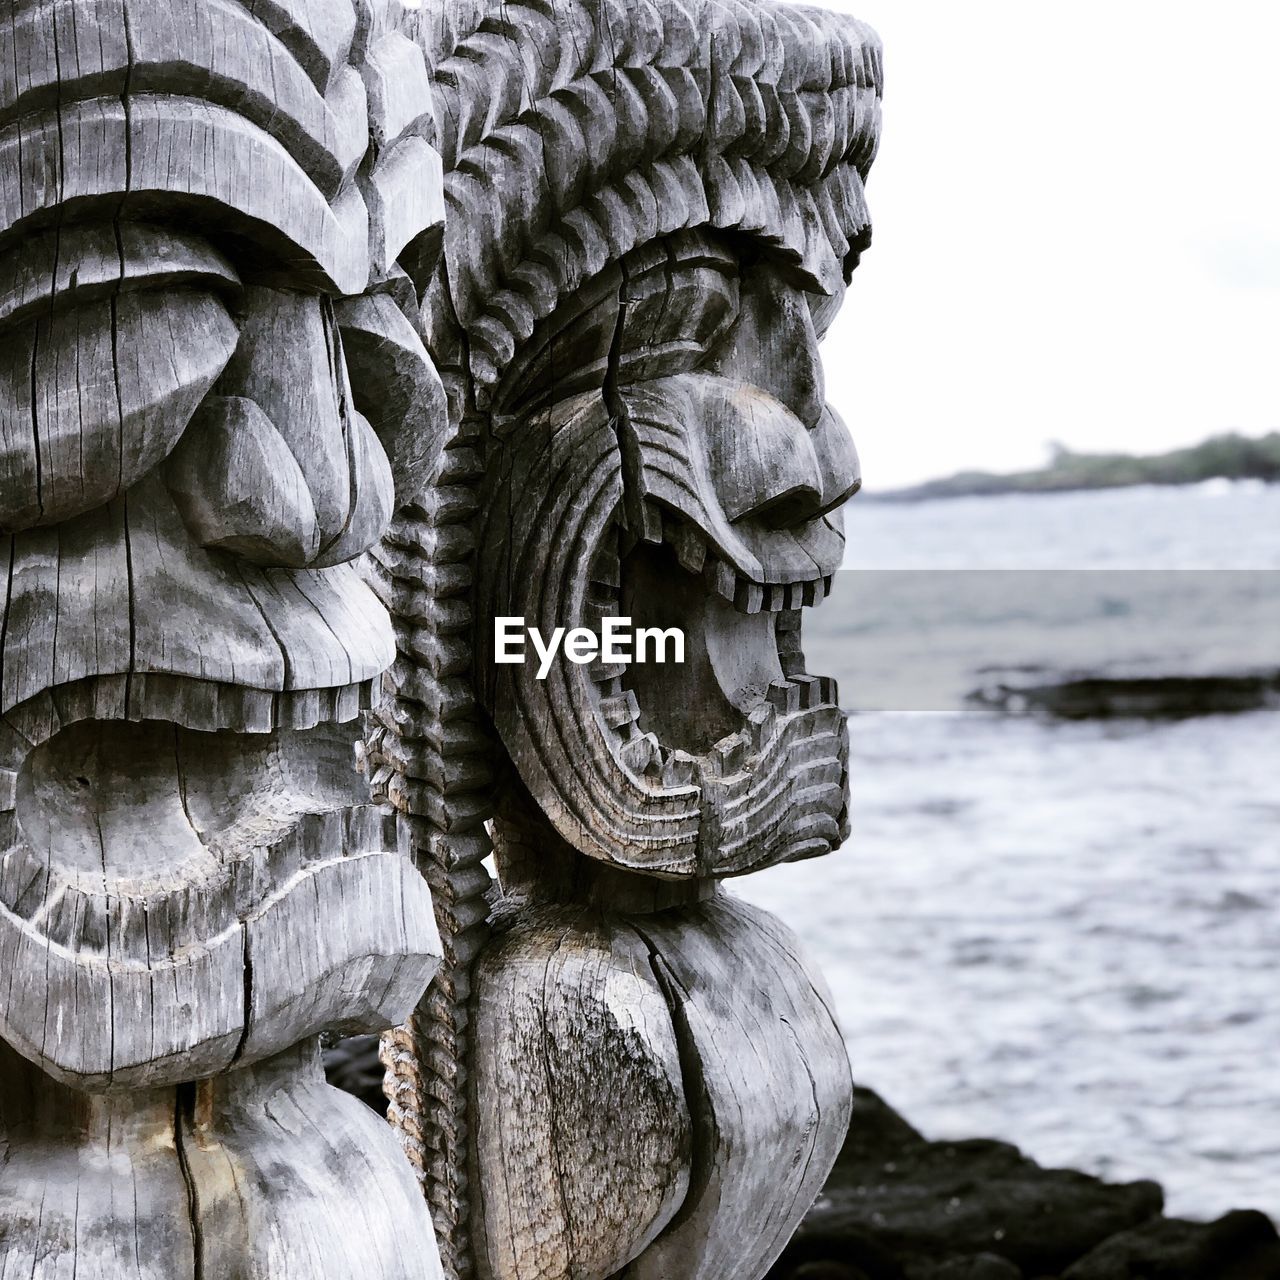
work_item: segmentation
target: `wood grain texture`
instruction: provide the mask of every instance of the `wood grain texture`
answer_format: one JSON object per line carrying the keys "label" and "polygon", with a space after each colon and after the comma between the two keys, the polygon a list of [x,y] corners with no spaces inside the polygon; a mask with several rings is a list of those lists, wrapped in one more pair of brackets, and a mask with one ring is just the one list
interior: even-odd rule
{"label": "wood grain texture", "polygon": [[[0,862],[0,953],[6,959],[0,1034],[54,1077],[80,1088],[119,1090],[190,1080],[267,1056],[327,1027],[377,1030],[404,1019],[438,965],[438,945],[427,886],[394,848],[394,823],[361,802],[350,754],[351,732],[327,728],[248,739],[195,733],[152,722],[137,726],[89,721],[68,728],[27,756],[19,772],[8,848]],[[39,965],[41,984],[23,980]]]}
{"label": "wood grain texture", "polygon": [[156,1089],[99,1100],[52,1083],[0,1043],[0,1077],[5,1086],[0,1118],[8,1157],[0,1160],[0,1277],[47,1280],[89,1276],[97,1280],[160,1280],[185,1275],[232,1280],[270,1280],[296,1275],[338,1280],[438,1280],[440,1272],[430,1228],[415,1181],[386,1125],[362,1103],[325,1084],[316,1044],[301,1046],[260,1065],[180,1089]]}
{"label": "wood grain texture", "polygon": [[201,1275],[219,1280],[270,1280],[283,1275],[313,1276],[327,1280],[439,1280],[440,1270],[430,1224],[416,1182],[392,1134],[374,1111],[324,1083],[317,1046],[311,1044],[265,1063],[200,1084],[188,1093],[178,1122],[183,1168],[191,1189],[192,1217],[200,1225]]}
{"label": "wood grain texture", "polygon": [[[443,390],[418,330],[418,293],[437,266],[444,209],[429,80],[414,18],[397,0],[14,0],[0,6],[0,558],[5,566],[0,661],[0,1278],[150,1277],[432,1280],[441,1273],[427,1204],[392,1132],[367,1108],[323,1083],[319,1034],[379,1031],[407,1019],[442,962],[433,898],[387,801],[373,802],[354,765],[360,716],[378,704],[395,651],[392,625],[360,562],[388,531],[399,485],[417,487],[445,432]],[[337,316],[344,307],[361,358],[349,362]]]}
{"label": "wood grain texture", "polygon": [[[850,1070],[826,987],[804,960],[795,937],[775,919],[722,893],[688,905],[636,913],[600,905],[515,905],[475,967],[475,1046],[476,1238],[485,1242],[477,1274],[502,1280],[573,1276],[585,1279],[762,1276],[784,1247],[827,1176],[848,1126],[851,1100]],[[628,901],[613,882],[597,900]],[[531,860],[524,874],[540,874]]]}
{"label": "wood grain texture", "polygon": [[430,481],[446,435],[448,412],[442,380],[419,335],[398,301],[387,292],[341,301],[335,311],[352,380],[356,408],[364,415],[388,454],[398,506],[404,507],[421,496]]}
{"label": "wood grain texture", "polygon": [[474,609],[470,598],[481,460],[466,429],[443,441],[423,496],[400,512],[374,562],[378,591],[395,618],[398,654],[388,678],[389,694],[366,744],[363,764],[375,797],[385,797],[400,810],[404,840],[432,889],[444,955],[442,968],[412,1020],[383,1040],[390,1114],[409,1157],[420,1173],[436,1229],[445,1273],[450,1279],[474,1275],[471,1227],[473,1189],[470,1150],[473,1105],[470,1100],[472,968],[488,936],[490,876],[484,863],[492,848],[486,821],[491,813],[493,745],[471,687]]}
{"label": "wood grain texture", "polygon": [[243,396],[206,398],[198,416],[165,467],[166,484],[187,527],[203,547],[225,550],[253,563],[301,568],[314,561],[320,550],[320,527],[307,479],[288,443],[256,400]]}
{"label": "wood grain texture", "polygon": [[[824,1176],[847,1121],[847,1064],[822,991],[780,926],[717,895],[717,879],[836,848],[846,831],[847,747],[833,684],[805,670],[800,616],[824,595],[843,547],[836,507],[858,486],[856,454],[824,399],[817,345],[870,233],[863,188],[879,130],[880,47],[866,27],[801,7],[730,0],[457,1],[412,10],[393,0],[20,0],[0,24],[0,463],[0,552],[7,570],[0,667],[0,1276],[152,1275],[154,1245],[197,1277],[759,1280]],[[487,634],[496,613],[591,630],[618,612],[687,632],[693,658],[661,679],[622,663],[492,675]],[[315,1036],[404,1021],[385,1041],[400,1141],[320,1081]],[[359,757],[372,800],[350,769],[360,712],[371,711]]]}
{"label": "wood grain texture", "polygon": [[[202,685],[244,686],[270,696],[280,692],[353,688],[380,675],[392,658],[393,640],[389,621],[352,565],[293,573],[232,560],[196,546],[163,482],[153,473],[135,486],[126,499],[67,521],[55,529],[32,529],[15,535],[10,541],[10,579],[0,678],[5,712],[18,708],[49,689],[83,679],[128,674],[174,678]],[[147,685],[127,690],[140,715]]]}
{"label": "wood grain texture", "polygon": [[[365,746],[375,791],[396,803],[433,886],[447,965],[413,1020],[385,1041],[391,1114],[422,1171],[450,1279],[763,1276],[826,1174],[848,1119],[848,1063],[821,990],[776,924],[715,897],[716,879],[835,849],[847,832],[845,727],[832,682],[805,670],[800,618],[826,595],[844,547],[837,507],[858,487],[857,455],[825,398],[818,346],[870,235],[863,185],[879,140],[880,44],[863,25],[807,8],[767,3],[514,4],[461,0],[425,11],[418,30],[431,77],[447,207],[443,261],[422,297],[426,338],[448,397],[452,435],[443,453],[476,462],[437,471],[376,553],[376,579],[398,625],[392,700]],[[543,682],[529,668],[493,664],[492,621],[512,614],[541,629],[598,628],[611,615],[684,631],[693,652],[683,669],[554,661]],[[495,834],[496,886],[480,869],[486,820]]]}
{"label": "wood grain texture", "polygon": [[[0,519],[6,532],[60,522],[109,502],[151,470],[176,444],[194,411],[222,371],[236,347],[236,328],[221,302],[211,294],[186,290],[165,294],[133,292],[77,307],[31,323],[5,350],[0,361],[0,386],[7,390],[0,403]],[[135,362],[151,333],[164,333],[165,362],[149,366],[144,378]]]}
{"label": "wood grain texture", "polygon": [[170,1280],[175,1276],[197,1274],[198,1243],[189,1212],[189,1192],[179,1157],[174,1091],[154,1090],[108,1100],[96,1099],[52,1082],[0,1041],[0,1135],[0,1273],[4,1280],[58,1280],[81,1275],[100,1280]]}
{"label": "wood grain texture", "polygon": [[636,932],[598,912],[569,908],[527,914],[486,949],[476,969],[476,1068],[471,1085],[477,1100],[474,1144],[478,1185],[475,1211],[486,1253],[479,1274],[521,1280],[569,1276],[604,1279],[617,1273],[667,1226],[688,1192],[693,1138],[675,1029],[647,947]]}
{"label": "wood grain texture", "polygon": [[634,926],[654,950],[654,960],[687,1061],[697,1063],[688,1082],[696,1132],[691,1188],[677,1221],[622,1274],[630,1280],[708,1280],[722,1276],[759,1277],[769,1270],[818,1194],[843,1143],[851,1113],[852,1083],[848,1060],[825,984],[804,961],[797,938],[768,914],[723,894],[708,904],[644,919]]}

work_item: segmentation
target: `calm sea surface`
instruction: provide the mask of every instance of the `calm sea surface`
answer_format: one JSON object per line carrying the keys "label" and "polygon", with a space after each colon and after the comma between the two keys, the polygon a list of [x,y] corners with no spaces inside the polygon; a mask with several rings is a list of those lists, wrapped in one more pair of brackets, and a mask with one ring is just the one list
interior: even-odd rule
{"label": "calm sea surface", "polygon": [[1043,1164],[1074,1166],[1117,1179],[1154,1177],[1167,1188],[1170,1213],[1201,1218],[1246,1205],[1280,1213],[1280,710],[1164,723],[1047,723],[964,710],[961,695],[990,677],[983,668],[1225,670],[1280,664],[1280,488],[1212,483],[1188,489],[957,500],[911,505],[852,504],[846,519],[850,551],[835,595],[805,622],[810,669],[837,676],[851,717],[853,837],[837,855],[738,881],[734,890],[783,916],[807,941],[836,995],[856,1073],[932,1137],[997,1136],[1017,1143]]}

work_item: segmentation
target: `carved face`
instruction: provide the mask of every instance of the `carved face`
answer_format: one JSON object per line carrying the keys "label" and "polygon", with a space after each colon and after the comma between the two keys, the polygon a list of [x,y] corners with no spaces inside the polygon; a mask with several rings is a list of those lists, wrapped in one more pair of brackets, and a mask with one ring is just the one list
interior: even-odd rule
{"label": "carved face", "polygon": [[[486,702],[522,780],[561,834],[580,851],[620,866],[667,875],[725,876],[832,850],[845,835],[846,737],[832,681],[805,673],[800,643],[801,610],[824,598],[844,543],[837,510],[860,483],[856,455],[843,424],[824,403],[818,332],[837,302],[805,292],[795,271],[741,240],[731,243],[687,233],[637,251],[545,322],[497,389],[482,558],[481,671],[487,674]],[[517,615],[549,635],[554,627],[598,626],[604,616],[630,616],[636,626],[680,627],[687,636],[687,664],[583,667],[561,659],[543,682],[530,666],[495,666],[487,650],[494,615]]]}
{"label": "carved face", "polygon": [[[420,990],[397,925],[384,937],[338,936],[322,917],[347,894],[408,895],[411,918],[421,925],[426,893],[380,862],[394,844],[384,815],[365,804],[351,766],[355,718],[395,653],[390,622],[352,564],[384,531],[397,487],[415,485],[443,403],[439,381],[405,313],[416,307],[415,284],[394,262],[439,238],[439,169],[425,140],[430,105],[422,54],[388,23],[388,3],[288,0],[260,18],[247,8],[188,0],[129,0],[124,24],[110,6],[75,6],[81,79],[64,74],[67,10],[45,2],[22,7],[8,36],[29,60],[30,76],[0,90],[0,161],[18,166],[0,191],[0,519],[9,563],[0,684],[5,801],[0,869],[0,972],[17,973],[37,954],[43,979],[0,1003],[0,1034],[55,1074],[88,1085],[187,1080],[284,1047],[329,1022],[381,1022]],[[80,1026],[48,1026],[40,1009],[48,955],[48,983],[79,990]],[[279,941],[291,894],[314,900],[313,930]],[[377,67],[394,67],[399,97],[388,106]]]}

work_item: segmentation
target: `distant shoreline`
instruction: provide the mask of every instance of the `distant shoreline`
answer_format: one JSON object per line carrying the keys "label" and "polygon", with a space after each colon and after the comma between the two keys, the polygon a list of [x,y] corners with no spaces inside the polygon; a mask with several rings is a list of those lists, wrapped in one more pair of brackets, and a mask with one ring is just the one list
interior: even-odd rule
{"label": "distant shoreline", "polygon": [[980,471],[965,472],[900,489],[862,495],[862,501],[891,502],[915,502],[942,498],[1075,492],[1133,487],[1143,485],[1176,486],[1193,484],[1212,479],[1242,480],[1251,479],[1280,484],[1280,431],[1262,437],[1251,438],[1232,433],[1213,437],[1197,445],[1156,455],[1100,454],[1078,453],[1057,445],[1048,467],[1006,474]]}

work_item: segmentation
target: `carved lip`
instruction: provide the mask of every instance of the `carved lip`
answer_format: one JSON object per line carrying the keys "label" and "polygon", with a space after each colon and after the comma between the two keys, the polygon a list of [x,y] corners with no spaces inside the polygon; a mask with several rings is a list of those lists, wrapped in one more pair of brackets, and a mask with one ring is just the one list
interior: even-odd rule
{"label": "carved lip", "polygon": [[[407,1013],[434,969],[438,949],[426,883],[396,850],[396,821],[389,809],[369,803],[353,761],[354,724],[256,734],[194,732],[171,723],[82,720],[30,751],[17,776],[14,798],[0,815],[0,970],[21,974],[35,964],[45,981],[77,991],[77,1025],[46,1021],[41,984],[20,978],[0,1008],[0,1029],[6,1039],[56,1077],[89,1089],[177,1082],[254,1061],[324,1027],[381,1030]],[[377,905],[340,923],[332,917],[354,902]]]}
{"label": "carved lip", "polygon": [[686,662],[681,665],[634,664],[621,668],[598,665],[591,672],[598,694],[598,712],[619,762],[656,789],[700,786],[715,831],[703,831],[703,857],[714,875],[736,874],[769,863],[820,855],[836,848],[846,836],[847,733],[834,679],[807,673],[801,646],[801,609],[826,597],[830,576],[786,583],[759,583],[715,554],[692,525],[664,522],[662,542],[638,542],[613,564],[612,552],[602,553],[593,570],[593,615],[630,615],[635,627],[679,627],[686,635]]}

